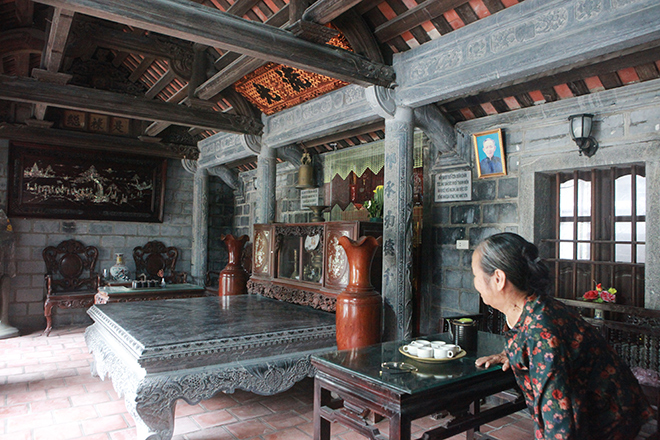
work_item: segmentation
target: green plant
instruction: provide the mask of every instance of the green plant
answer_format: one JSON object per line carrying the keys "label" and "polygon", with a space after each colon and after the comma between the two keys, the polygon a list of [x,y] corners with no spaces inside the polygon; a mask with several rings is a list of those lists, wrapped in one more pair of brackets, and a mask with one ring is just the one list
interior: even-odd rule
{"label": "green plant", "polygon": [[381,218],[383,214],[383,185],[379,185],[373,191],[374,195],[373,199],[365,202],[364,207],[369,211],[370,217],[375,218]]}

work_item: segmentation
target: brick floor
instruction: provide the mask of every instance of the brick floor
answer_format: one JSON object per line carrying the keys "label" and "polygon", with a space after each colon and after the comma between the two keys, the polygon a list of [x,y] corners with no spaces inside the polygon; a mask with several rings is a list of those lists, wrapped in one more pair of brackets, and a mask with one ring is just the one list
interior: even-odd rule
{"label": "brick floor", "polygon": [[[135,423],[126,410],[122,399],[113,389],[109,380],[103,381],[91,375],[90,367],[92,360],[84,342],[84,328],[64,328],[54,330],[47,338],[38,333],[0,341],[0,440],[50,440],[65,439],[88,440],[134,440],[136,436]],[[297,384],[290,390],[275,396],[261,396],[239,390],[232,394],[221,394],[195,405],[190,405],[182,401],[177,402],[174,440],[303,440],[313,438],[312,410],[313,382],[309,379]],[[532,421],[525,410],[482,427],[484,438],[498,440],[532,440]],[[332,424],[332,440],[363,440],[364,437],[338,424]],[[427,418],[415,421],[412,433],[418,438],[427,429],[437,426],[440,422]],[[655,426],[655,422],[644,427],[638,439],[645,439]],[[378,425],[380,432],[386,435],[388,431],[387,421],[383,420]],[[465,439],[465,434],[459,434],[451,440]]]}

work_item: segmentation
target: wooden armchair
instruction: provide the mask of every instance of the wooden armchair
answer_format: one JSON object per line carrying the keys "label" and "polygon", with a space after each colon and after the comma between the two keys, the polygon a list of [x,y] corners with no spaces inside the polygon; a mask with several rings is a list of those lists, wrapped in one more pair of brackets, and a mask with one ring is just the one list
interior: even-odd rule
{"label": "wooden armchair", "polygon": [[44,334],[48,336],[52,329],[52,309],[55,305],[59,308],[87,308],[93,305],[94,297],[100,284],[100,276],[95,272],[95,268],[98,256],[98,249],[93,246],[86,246],[77,240],[71,239],[62,242],[56,246],[48,246],[43,250],[42,255],[46,266],[45,283],[46,297],[44,307],[44,313],[47,324]]}
{"label": "wooden armchair", "polygon": [[144,275],[148,279],[160,279],[158,272],[162,270],[166,282],[177,284],[187,282],[187,273],[174,271],[179,254],[177,247],[166,247],[161,241],[151,241],[142,246],[138,246],[133,249],[133,256],[136,267],[136,278]]}

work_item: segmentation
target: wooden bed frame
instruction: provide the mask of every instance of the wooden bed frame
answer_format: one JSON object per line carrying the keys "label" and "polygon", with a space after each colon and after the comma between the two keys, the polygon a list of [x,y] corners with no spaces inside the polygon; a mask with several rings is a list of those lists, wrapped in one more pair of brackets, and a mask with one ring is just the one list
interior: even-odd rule
{"label": "wooden bed frame", "polygon": [[161,440],[171,439],[174,427],[175,400],[182,399],[192,405],[221,392],[229,393],[239,389],[263,395],[272,395],[289,389],[294,383],[314,374],[315,370],[310,361],[311,355],[336,349],[335,314],[254,295],[240,295],[228,297],[205,297],[97,305],[87,311],[95,323],[86,330],[85,340],[94,357],[92,372],[103,378],[110,377],[116,391],[124,398],[126,406],[136,423],[138,439]]}

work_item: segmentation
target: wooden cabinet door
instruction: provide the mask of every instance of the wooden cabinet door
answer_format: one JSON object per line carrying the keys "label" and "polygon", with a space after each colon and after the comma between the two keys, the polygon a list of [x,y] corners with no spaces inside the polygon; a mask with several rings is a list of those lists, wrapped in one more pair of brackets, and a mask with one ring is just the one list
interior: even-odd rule
{"label": "wooden cabinet door", "polygon": [[273,230],[271,225],[262,225],[256,224],[254,227],[254,235],[253,268],[253,272],[254,276],[269,277],[273,276],[272,262],[273,258]]}
{"label": "wooden cabinet door", "polygon": [[348,262],[345,251],[339,243],[340,236],[347,236],[352,239],[355,239],[356,229],[356,225],[354,222],[348,223],[333,222],[326,225],[325,254],[325,288],[340,291],[344,289],[348,284],[349,277]]}

